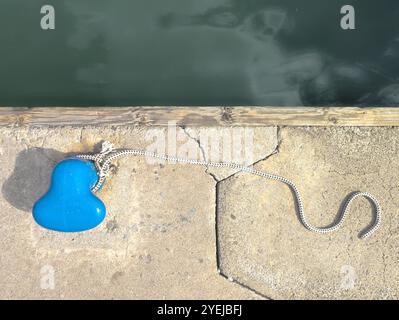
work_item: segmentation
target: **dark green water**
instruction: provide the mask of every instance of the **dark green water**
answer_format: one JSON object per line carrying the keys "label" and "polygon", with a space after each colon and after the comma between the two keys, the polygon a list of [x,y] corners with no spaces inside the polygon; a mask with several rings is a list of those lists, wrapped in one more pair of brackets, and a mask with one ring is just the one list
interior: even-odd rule
{"label": "dark green water", "polygon": [[[399,105],[399,0],[393,0],[183,0],[0,0],[0,105],[11,106],[57,105],[61,106],[112,105],[251,105],[296,106],[331,105],[386,106]],[[354,5],[356,12],[356,30],[343,30],[340,26],[340,8],[346,4]],[[55,7],[55,30],[43,31],[40,27],[40,9],[45,3]]]}

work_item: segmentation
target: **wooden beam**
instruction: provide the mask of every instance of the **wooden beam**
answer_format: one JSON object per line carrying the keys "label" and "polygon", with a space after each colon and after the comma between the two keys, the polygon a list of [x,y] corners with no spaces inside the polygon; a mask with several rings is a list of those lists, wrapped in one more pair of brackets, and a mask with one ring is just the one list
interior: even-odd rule
{"label": "wooden beam", "polygon": [[0,107],[0,126],[54,126],[115,125],[119,126],[128,125],[164,126],[171,122],[185,126],[263,126],[272,125],[295,126],[399,126],[399,108],[383,108],[325,107],[321,108],[315,107],[36,107],[32,108]]}

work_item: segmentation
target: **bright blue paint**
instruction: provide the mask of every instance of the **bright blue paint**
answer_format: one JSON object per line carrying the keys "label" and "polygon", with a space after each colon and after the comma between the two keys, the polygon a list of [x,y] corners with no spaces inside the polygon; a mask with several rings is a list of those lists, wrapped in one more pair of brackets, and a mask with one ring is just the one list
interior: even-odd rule
{"label": "bright blue paint", "polygon": [[38,224],[45,228],[57,231],[68,232],[77,232],[91,229],[99,225],[105,217],[106,213],[106,208],[102,201],[91,192],[91,189],[98,180],[98,176],[94,164],[89,161],[82,160],[75,158],[71,158],[60,162],[54,169],[49,190],[43,197],[36,202],[33,208],[33,217]]}

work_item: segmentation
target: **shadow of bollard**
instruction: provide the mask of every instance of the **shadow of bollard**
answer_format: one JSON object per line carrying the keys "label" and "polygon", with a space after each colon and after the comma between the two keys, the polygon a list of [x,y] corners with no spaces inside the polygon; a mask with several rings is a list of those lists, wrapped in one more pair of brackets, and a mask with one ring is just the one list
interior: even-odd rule
{"label": "shadow of bollard", "polygon": [[49,186],[52,171],[57,162],[68,156],[67,154],[52,149],[40,148],[30,148],[19,153],[16,159],[14,170],[8,179],[4,183],[2,187],[2,193],[4,198],[14,207],[20,210],[27,211],[31,211],[33,205],[47,190]]}

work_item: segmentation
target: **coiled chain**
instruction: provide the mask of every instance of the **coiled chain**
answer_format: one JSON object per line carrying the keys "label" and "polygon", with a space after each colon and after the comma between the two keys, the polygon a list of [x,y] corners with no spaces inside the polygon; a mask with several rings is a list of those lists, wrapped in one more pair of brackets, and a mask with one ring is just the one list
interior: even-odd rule
{"label": "coiled chain", "polygon": [[330,226],[321,228],[311,225],[306,218],[301,195],[296,185],[288,179],[283,177],[254,169],[250,167],[232,163],[218,162],[195,160],[159,154],[143,150],[129,149],[120,149],[116,150],[110,142],[107,141],[102,144],[102,149],[100,153],[92,155],[78,155],[77,158],[93,161],[97,169],[99,176],[98,181],[91,191],[96,192],[101,188],[109,174],[112,162],[118,158],[129,156],[138,156],[149,157],[174,163],[196,165],[207,167],[224,168],[228,168],[262,177],[267,179],[281,182],[289,186],[294,195],[300,219],[304,227],[313,232],[323,234],[329,233],[335,231],[342,226],[349,211],[350,206],[354,200],[360,197],[364,197],[370,201],[373,205],[375,215],[373,223],[358,235],[361,239],[365,239],[372,235],[379,228],[381,221],[381,208],[379,202],[374,196],[367,192],[356,192],[351,194],[344,205],[337,221]]}

